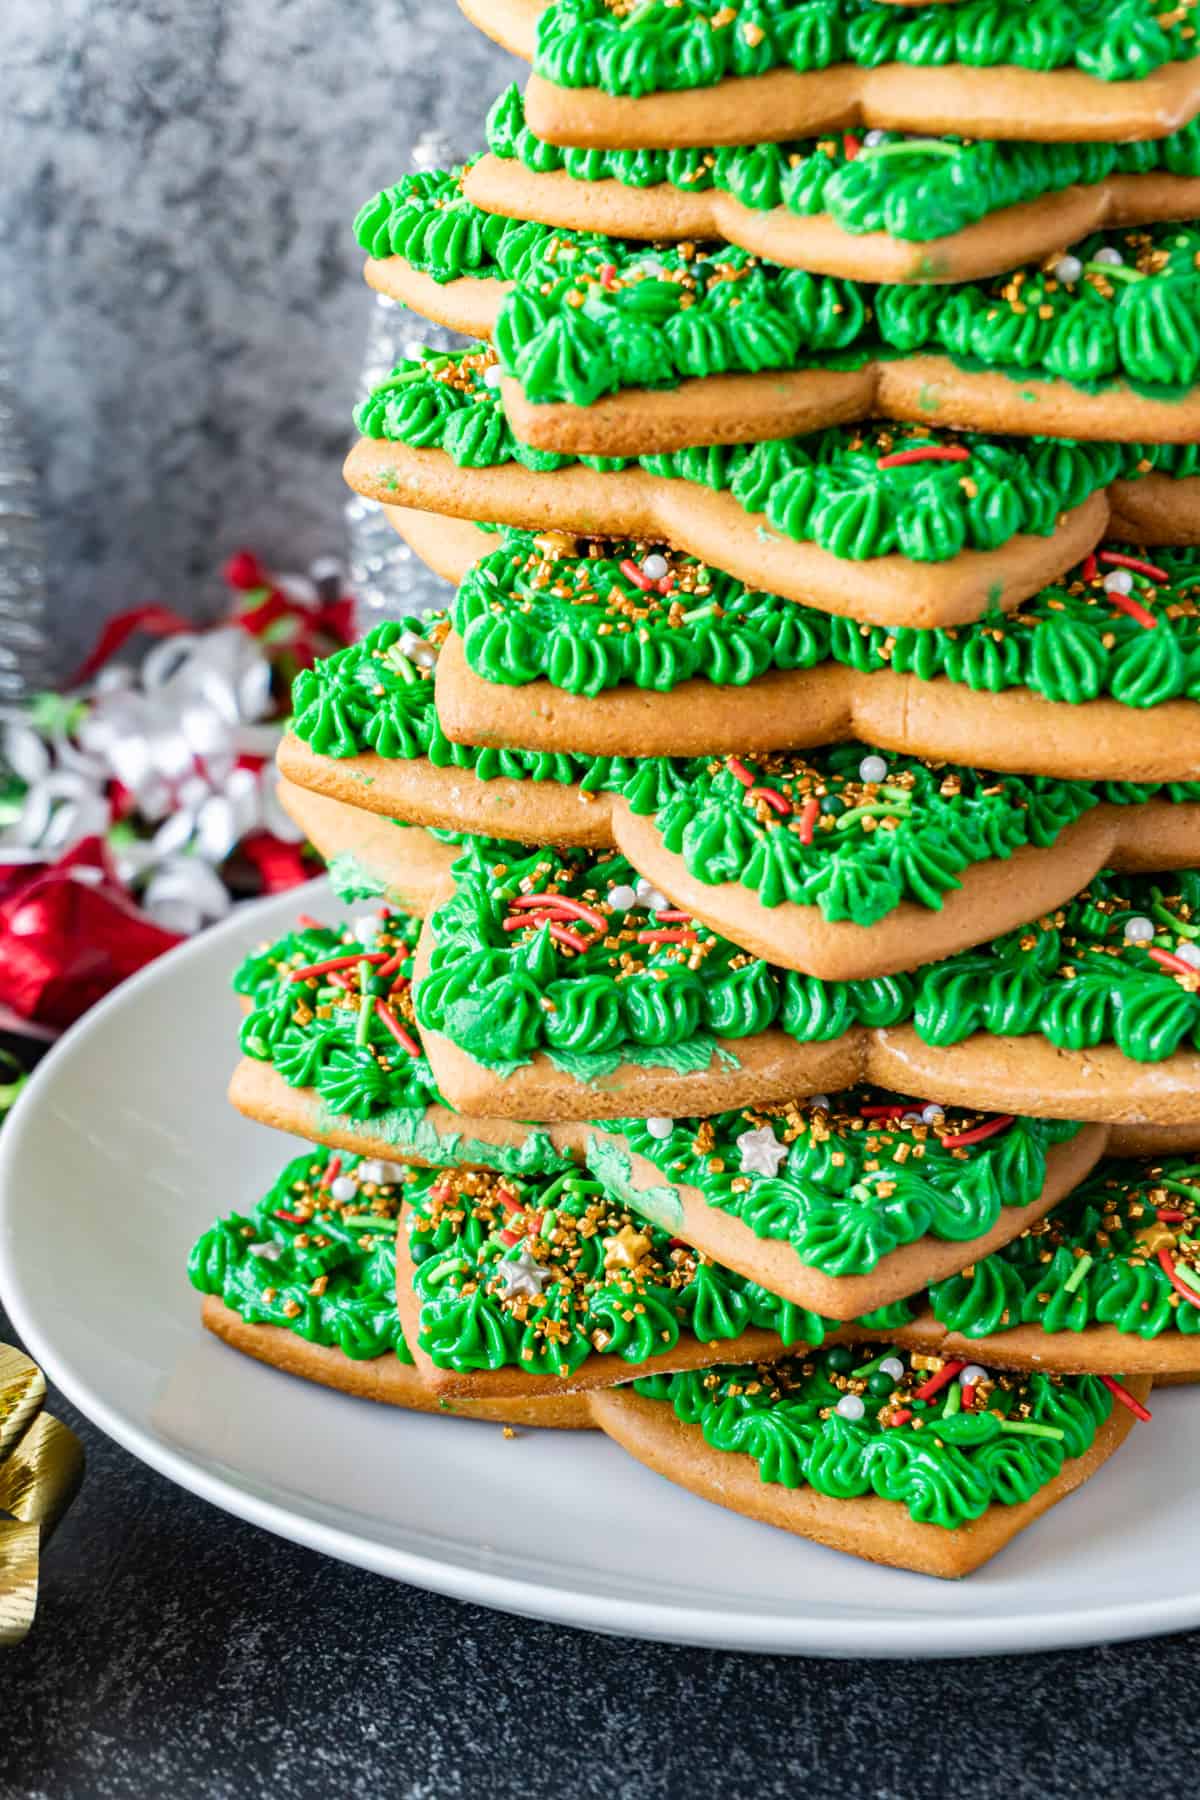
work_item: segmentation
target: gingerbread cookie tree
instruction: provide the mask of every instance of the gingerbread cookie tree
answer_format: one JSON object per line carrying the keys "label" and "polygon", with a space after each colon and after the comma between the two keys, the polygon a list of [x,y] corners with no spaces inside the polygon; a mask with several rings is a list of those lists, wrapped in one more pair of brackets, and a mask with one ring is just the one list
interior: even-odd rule
{"label": "gingerbread cookie tree", "polygon": [[346,477],[451,585],[443,610],[385,625],[300,678],[281,762],[286,803],[327,857],[338,896],[376,909],[346,924],[304,920],[237,971],[245,1016],[231,1099],[249,1116],[312,1141],[253,1210],[221,1219],[192,1253],[207,1324],[235,1346],[313,1379],[412,1408],[601,1430],[660,1473],[716,1501],[880,1563],[962,1575],[1093,1473],[1147,1411],[1148,1382],[1200,1372],[1200,773],[1200,51],[1191,2],[1064,0],[1054,11],[983,0],[461,0],[471,20],[533,65],[490,109],[482,153],[464,168],[411,175],[367,202],[356,223],[369,283],[466,339],[400,363],[361,405]]}

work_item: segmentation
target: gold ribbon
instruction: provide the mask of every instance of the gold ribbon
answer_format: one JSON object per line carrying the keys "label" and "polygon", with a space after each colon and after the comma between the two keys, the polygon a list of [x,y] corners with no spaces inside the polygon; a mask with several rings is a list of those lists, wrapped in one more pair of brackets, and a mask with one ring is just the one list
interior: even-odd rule
{"label": "gold ribbon", "polygon": [[0,1647],[20,1642],[33,1622],[37,1602],[40,1547],[48,1539],[77,1490],[83,1469],[83,1449],[73,1432],[43,1410],[46,1384],[39,1367],[18,1350],[0,1343]]}

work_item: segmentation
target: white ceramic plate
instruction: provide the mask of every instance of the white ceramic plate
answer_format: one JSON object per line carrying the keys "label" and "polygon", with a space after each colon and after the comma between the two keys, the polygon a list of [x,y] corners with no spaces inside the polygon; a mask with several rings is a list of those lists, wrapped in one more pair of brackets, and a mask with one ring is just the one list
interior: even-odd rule
{"label": "white ceramic plate", "polygon": [[324,884],[254,906],[157,963],[89,1015],[46,1059],[0,1137],[0,1287],[17,1329],[50,1376],[98,1427],[157,1470],[228,1511],[334,1556],[452,1596],[580,1627],[717,1647],[854,1656],[928,1656],[1045,1649],[1179,1629],[1200,1623],[1200,1396],[1181,1390],[1154,1397],[1155,1418],[1096,1479],[969,1580],[955,1585],[869,1566],[724,1512],[656,1478],[598,1435],[526,1431],[506,1440],[497,1426],[413,1416],[327,1392],[240,1357],[204,1334],[184,1269],[190,1242],[222,1211],[250,1206],[295,1146],[233,1114],[223,1093],[236,1053],[237,1014],[227,981],[237,958],[306,908],[332,920],[338,911]]}

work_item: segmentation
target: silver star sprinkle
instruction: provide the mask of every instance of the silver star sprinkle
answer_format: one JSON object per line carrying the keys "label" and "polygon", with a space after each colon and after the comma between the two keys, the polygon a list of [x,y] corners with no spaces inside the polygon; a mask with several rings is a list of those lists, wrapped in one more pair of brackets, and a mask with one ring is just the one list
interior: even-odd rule
{"label": "silver star sprinkle", "polygon": [[740,1153],[740,1168],[743,1173],[775,1177],[780,1166],[788,1157],[788,1148],[777,1139],[773,1130],[768,1125],[757,1129],[749,1129],[740,1134],[735,1142]]}
{"label": "silver star sprinkle", "polygon": [[518,1256],[501,1263],[497,1271],[503,1284],[503,1298],[512,1298],[520,1296],[540,1297],[546,1284],[550,1280],[551,1271],[534,1260],[526,1247],[522,1249]]}

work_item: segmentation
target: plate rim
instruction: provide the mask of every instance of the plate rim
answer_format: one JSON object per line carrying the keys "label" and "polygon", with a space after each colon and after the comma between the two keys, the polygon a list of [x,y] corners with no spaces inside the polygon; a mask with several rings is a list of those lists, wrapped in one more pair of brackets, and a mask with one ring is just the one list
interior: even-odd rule
{"label": "plate rim", "polygon": [[181,963],[219,953],[224,939],[241,935],[257,913],[270,914],[318,895],[332,897],[326,877],[236,908],[229,918],[183,942],[120,985],[67,1030],[37,1066],[0,1132],[0,1293],[16,1331],[49,1379],[96,1428],[157,1473],[224,1512],[323,1555],[444,1596],[563,1626],[649,1641],[752,1653],[872,1659],[956,1657],[1044,1652],[1178,1632],[1200,1624],[1200,1591],[1036,1614],[1021,1612],[955,1617],[916,1611],[883,1618],[860,1608],[846,1617],[735,1611],[668,1601],[642,1601],[491,1571],[374,1539],[369,1534],[333,1526],[295,1506],[244,1489],[197,1458],[156,1438],[123,1409],[106,1398],[56,1345],[26,1291],[17,1250],[20,1183],[15,1178],[27,1142],[37,1138],[44,1094],[52,1093],[64,1057],[92,1035],[102,1035],[110,1015],[137,1005],[143,989],[170,980]]}

